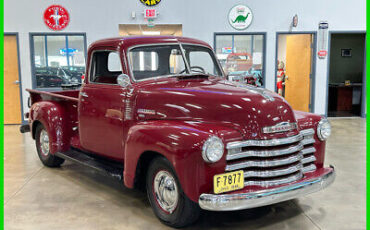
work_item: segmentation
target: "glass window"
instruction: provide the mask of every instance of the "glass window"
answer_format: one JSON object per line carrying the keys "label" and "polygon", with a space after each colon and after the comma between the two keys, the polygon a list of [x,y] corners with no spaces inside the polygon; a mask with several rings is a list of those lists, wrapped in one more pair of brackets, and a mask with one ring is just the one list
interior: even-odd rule
{"label": "glass window", "polygon": [[244,82],[258,86],[263,86],[263,82],[264,74],[263,70],[264,60],[264,35],[233,34],[227,35],[220,35],[216,34],[215,41],[215,45],[216,55],[229,79],[233,81]]}
{"label": "glass window", "polygon": [[[218,67],[216,59],[213,54],[212,50],[201,46],[193,45],[183,45],[183,52],[179,45],[151,45],[153,46],[140,47],[134,48],[130,50],[128,55],[133,75],[136,80],[142,80],[154,77],[173,76],[183,74],[210,74],[220,76],[222,76],[222,72]],[[190,68],[189,70],[185,64],[184,58],[185,56]]]}
{"label": "glass window", "polygon": [[93,53],[92,60],[92,64],[90,72],[90,82],[100,83],[101,84],[117,84],[117,77],[122,73],[119,55],[114,51],[97,51]]}
{"label": "glass window", "polygon": [[192,73],[200,73],[209,74],[217,76],[222,76],[221,72],[218,67],[216,61],[212,52],[207,48],[191,45],[184,45],[183,47],[185,51],[185,55],[186,55],[189,66]]}
{"label": "glass window", "polygon": [[34,86],[37,88],[49,88],[60,87],[64,84],[77,84],[81,83],[81,77],[85,72],[85,35],[40,35],[32,35],[31,40],[33,44],[32,49],[33,58],[34,80]]}
{"label": "glass window", "polygon": [[121,65],[120,59],[118,53],[114,52],[110,52],[112,53],[109,53],[108,58],[108,70],[111,72],[117,71],[121,71],[122,70]]}
{"label": "glass window", "polygon": [[156,71],[158,68],[158,56],[157,52],[147,51],[138,51],[136,52],[132,52],[132,57],[134,65],[133,66],[133,71]]}

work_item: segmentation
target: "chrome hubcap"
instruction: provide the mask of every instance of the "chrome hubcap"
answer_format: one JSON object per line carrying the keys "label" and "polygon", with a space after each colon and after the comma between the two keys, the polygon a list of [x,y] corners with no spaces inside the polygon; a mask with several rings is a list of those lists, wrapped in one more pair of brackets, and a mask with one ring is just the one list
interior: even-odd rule
{"label": "chrome hubcap", "polygon": [[49,153],[49,137],[47,131],[43,129],[40,134],[40,145],[41,151],[44,156],[47,156]]}
{"label": "chrome hubcap", "polygon": [[165,211],[171,213],[176,209],[178,201],[178,191],[175,179],[174,178],[169,172],[165,171],[159,171],[156,175],[154,179],[153,188],[154,186],[154,194],[158,204]]}

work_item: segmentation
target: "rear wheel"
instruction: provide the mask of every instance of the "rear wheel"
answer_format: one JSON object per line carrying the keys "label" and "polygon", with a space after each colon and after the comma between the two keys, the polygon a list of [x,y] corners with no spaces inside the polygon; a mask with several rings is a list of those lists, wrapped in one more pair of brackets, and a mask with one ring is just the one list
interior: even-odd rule
{"label": "rear wheel", "polygon": [[36,128],[35,138],[36,140],[36,147],[38,154],[39,157],[41,161],[45,166],[52,167],[59,167],[64,161],[64,159],[58,157],[52,154],[50,154],[50,143],[49,134],[47,130],[45,129],[43,125],[39,124]]}
{"label": "rear wheel", "polygon": [[179,228],[189,225],[198,219],[200,212],[199,206],[188,198],[184,193],[173,169],[170,163],[167,159],[161,157],[153,160],[148,170],[146,181],[147,192],[150,203],[155,214],[163,223],[169,226]]}

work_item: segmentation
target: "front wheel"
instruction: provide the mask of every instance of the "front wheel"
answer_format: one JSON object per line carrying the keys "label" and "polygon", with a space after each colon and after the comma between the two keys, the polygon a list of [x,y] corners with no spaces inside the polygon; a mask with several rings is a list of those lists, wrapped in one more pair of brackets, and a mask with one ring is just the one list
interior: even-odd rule
{"label": "front wheel", "polygon": [[38,154],[39,157],[41,161],[45,166],[52,167],[59,167],[64,161],[64,159],[58,157],[52,154],[50,154],[50,143],[49,134],[47,130],[45,129],[43,125],[39,124],[36,128],[35,138],[36,140],[36,147]]}
{"label": "front wheel", "polygon": [[152,208],[156,216],[166,225],[177,228],[184,227],[193,223],[198,219],[200,212],[199,206],[188,198],[184,193],[173,169],[170,163],[167,159],[161,157],[153,160],[148,170],[146,181],[147,194]]}

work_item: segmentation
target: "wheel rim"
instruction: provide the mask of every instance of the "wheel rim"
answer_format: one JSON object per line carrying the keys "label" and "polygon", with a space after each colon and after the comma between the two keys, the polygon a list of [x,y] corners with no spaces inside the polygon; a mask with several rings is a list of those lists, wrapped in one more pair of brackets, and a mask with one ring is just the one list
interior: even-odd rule
{"label": "wheel rim", "polygon": [[49,155],[49,137],[47,131],[43,129],[40,134],[40,147],[42,155],[47,156]]}
{"label": "wheel rim", "polygon": [[178,195],[178,190],[175,179],[174,178],[169,172],[165,171],[162,170],[157,173],[154,178],[153,186],[153,190],[155,197],[157,203],[161,209],[167,213],[171,213],[176,209],[178,201],[179,193]]}

